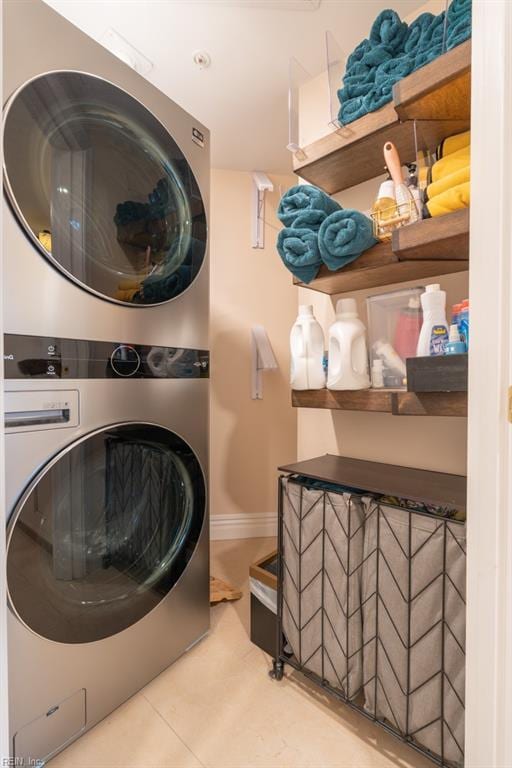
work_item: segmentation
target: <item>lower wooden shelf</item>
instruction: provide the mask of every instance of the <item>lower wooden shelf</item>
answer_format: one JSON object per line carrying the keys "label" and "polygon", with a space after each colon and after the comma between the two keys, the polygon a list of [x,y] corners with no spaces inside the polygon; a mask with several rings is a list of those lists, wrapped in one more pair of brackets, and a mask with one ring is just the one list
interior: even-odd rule
{"label": "lower wooden shelf", "polygon": [[321,390],[292,390],[292,405],[296,407],[317,408],[339,410],[378,412],[390,413],[399,416],[442,416],[463,417],[467,416],[467,392],[435,392],[421,393],[393,390],[378,390],[338,391],[323,389]]}

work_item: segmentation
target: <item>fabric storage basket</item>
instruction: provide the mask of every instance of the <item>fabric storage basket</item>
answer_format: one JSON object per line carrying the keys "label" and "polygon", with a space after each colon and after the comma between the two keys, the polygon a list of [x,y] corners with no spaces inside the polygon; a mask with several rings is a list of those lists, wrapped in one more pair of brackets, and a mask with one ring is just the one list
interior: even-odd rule
{"label": "fabric storage basket", "polygon": [[293,476],[281,479],[280,531],[281,575],[278,612],[283,636],[280,659],[313,678],[315,681],[444,766],[463,765],[464,735],[466,531],[463,522],[429,513],[423,505],[399,506],[385,500]]}
{"label": "fabric storage basket", "polygon": [[381,720],[448,762],[462,765],[464,737],[465,631],[465,587],[466,541],[465,525],[366,499],[363,578],[362,583],[365,707],[376,719]]}
{"label": "fabric storage basket", "polygon": [[284,480],[283,485],[283,610],[282,615],[283,631],[294,655],[300,665],[342,692],[349,699],[357,698],[362,690],[362,628],[360,595],[364,513],[361,499],[353,494],[304,487],[293,480]]}

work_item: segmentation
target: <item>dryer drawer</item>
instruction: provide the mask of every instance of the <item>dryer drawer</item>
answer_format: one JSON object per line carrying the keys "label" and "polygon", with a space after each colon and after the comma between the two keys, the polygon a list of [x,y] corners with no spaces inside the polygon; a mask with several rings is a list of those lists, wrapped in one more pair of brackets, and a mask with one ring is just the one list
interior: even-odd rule
{"label": "dryer drawer", "polygon": [[78,390],[55,390],[53,391],[21,391],[5,393],[5,428],[8,433],[41,430],[66,427],[76,427],[79,423],[79,395]]}

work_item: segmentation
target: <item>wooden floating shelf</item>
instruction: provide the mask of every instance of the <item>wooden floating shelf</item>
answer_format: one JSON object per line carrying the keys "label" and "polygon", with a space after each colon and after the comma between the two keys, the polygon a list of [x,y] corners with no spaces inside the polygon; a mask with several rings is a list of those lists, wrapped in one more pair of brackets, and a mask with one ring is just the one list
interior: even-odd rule
{"label": "wooden floating shelf", "polygon": [[294,284],[331,295],[372,288],[413,280],[423,280],[434,276],[464,271],[469,268],[469,209],[426,220],[394,230],[392,241],[378,244],[364,253],[355,261],[335,273],[322,266],[317,278],[307,285],[294,278]]}
{"label": "wooden floating shelf", "polygon": [[352,391],[338,391],[323,389],[321,390],[292,390],[292,405],[296,407],[319,408],[324,409],[391,413],[398,416],[442,416],[463,417],[467,416],[467,392],[451,392],[417,393],[404,391],[375,389]]}
{"label": "wooden floating shelf", "polygon": [[394,230],[392,234],[392,249],[401,261],[416,260],[454,260],[469,261],[469,209],[464,209],[446,215],[423,220],[419,222]]}
{"label": "wooden floating shelf", "polygon": [[403,121],[410,120],[470,120],[471,104],[471,40],[468,40],[422,68],[396,83],[393,88],[393,100],[398,117]]}
{"label": "wooden floating shelf", "polygon": [[470,79],[471,41],[467,41],[397,83],[394,89],[394,100],[377,111],[370,113],[301,149],[294,158],[294,171],[298,176],[332,194],[383,174],[383,143],[390,140],[396,145],[403,164],[416,161],[416,146],[413,120],[417,120],[416,133],[419,149],[432,149],[448,136],[467,130],[470,126]]}

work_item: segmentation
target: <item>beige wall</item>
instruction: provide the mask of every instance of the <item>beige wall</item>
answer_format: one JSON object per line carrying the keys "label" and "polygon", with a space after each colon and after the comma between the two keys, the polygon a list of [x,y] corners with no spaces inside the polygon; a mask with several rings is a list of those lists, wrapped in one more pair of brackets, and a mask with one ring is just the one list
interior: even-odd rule
{"label": "beige wall", "polygon": [[[463,418],[398,417],[387,414],[298,409],[298,458],[303,459],[329,452],[359,458],[456,473],[466,473],[466,448],[467,420]],[[306,84],[301,91],[300,133],[303,146],[329,132],[327,77],[323,74]],[[364,211],[370,209],[378,188],[379,180],[375,179],[342,192],[334,197],[345,207],[352,207]],[[313,303],[315,313],[326,333],[333,320],[337,296],[327,296],[305,289],[300,289],[298,303]],[[468,296],[468,272],[436,278],[429,278],[427,282],[439,282],[447,292],[447,307]],[[426,284],[424,280],[398,285],[351,293],[358,301],[361,317],[366,324],[365,297],[408,285]],[[419,9],[406,20],[411,21],[424,9],[436,13],[444,6],[439,0],[434,0]]]}
{"label": "beige wall", "polygon": [[[252,176],[248,173],[213,169],[211,187],[211,342],[212,368],[210,479],[212,515],[252,513],[276,513],[276,469],[279,464],[295,460],[297,447],[297,414],[290,404],[289,377],[289,331],[296,317],[297,293],[274,248],[279,223],[275,214],[281,192],[296,182],[294,177],[271,176],[276,191],[267,194],[266,207],[265,249],[251,249]],[[250,330],[253,324],[262,324],[266,328],[279,364],[279,370],[264,372],[263,400],[253,401],[250,394],[251,375]]]}

